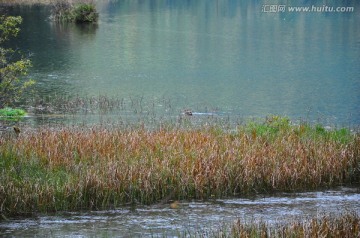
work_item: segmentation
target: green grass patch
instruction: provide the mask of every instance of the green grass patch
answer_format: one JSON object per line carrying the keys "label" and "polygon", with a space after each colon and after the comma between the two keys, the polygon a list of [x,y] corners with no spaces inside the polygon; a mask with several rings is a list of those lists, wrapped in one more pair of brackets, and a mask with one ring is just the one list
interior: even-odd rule
{"label": "green grass patch", "polygon": [[52,19],[53,19],[58,22],[64,22],[87,23],[96,23],[98,19],[99,15],[99,14],[96,9],[95,3],[86,1],[78,0],[80,1],[73,2],[65,1],[61,1],[53,4],[52,15]]}
{"label": "green grass patch", "polygon": [[253,139],[258,138],[265,138],[268,140],[273,140],[280,137],[284,137],[290,135],[294,135],[302,139],[307,139],[316,141],[323,140],[335,141],[340,143],[345,144],[352,140],[354,136],[350,129],[346,128],[338,128],[328,129],[320,124],[312,125],[308,123],[303,122],[298,125],[292,123],[290,119],[286,117],[274,116],[270,116],[264,122],[258,121],[251,121],[245,126],[239,129],[244,130],[251,135]]}
{"label": "green grass patch", "polygon": [[5,108],[1,109],[0,110],[0,117],[15,118],[20,118],[25,116],[27,112],[22,109],[16,109],[8,107]]}

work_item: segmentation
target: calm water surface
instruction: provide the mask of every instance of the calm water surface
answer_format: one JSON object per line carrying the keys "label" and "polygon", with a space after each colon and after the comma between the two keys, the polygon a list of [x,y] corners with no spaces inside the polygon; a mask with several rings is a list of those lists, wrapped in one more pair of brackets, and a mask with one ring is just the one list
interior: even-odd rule
{"label": "calm water surface", "polygon": [[[37,7],[19,10],[24,19],[23,28],[19,38],[12,43],[25,52],[31,53],[34,66],[30,76],[38,81],[38,94],[45,95],[91,96],[104,95],[125,98],[128,102],[139,97],[151,102],[158,113],[170,110],[169,114],[177,114],[186,108],[201,112],[219,112],[228,116],[261,117],[271,114],[285,115],[297,119],[320,120],[326,123],[341,125],[360,125],[360,1],[256,1],[226,0],[190,1],[176,0],[172,1],[153,0],[149,1],[99,1],[100,20],[96,27],[53,24],[48,20],[49,12],[45,9]],[[284,4],[288,6],[353,6],[355,11],[346,13],[326,12],[296,13],[287,11],[272,13],[265,12],[270,4]]]}

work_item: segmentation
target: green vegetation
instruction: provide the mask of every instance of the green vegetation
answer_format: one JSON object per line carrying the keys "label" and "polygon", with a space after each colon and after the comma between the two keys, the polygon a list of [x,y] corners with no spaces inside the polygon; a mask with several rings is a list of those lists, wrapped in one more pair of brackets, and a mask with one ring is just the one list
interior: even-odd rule
{"label": "green vegetation", "polygon": [[313,126],[307,123],[302,123],[296,127],[293,126],[289,118],[285,117],[273,116],[269,116],[264,123],[258,122],[253,121],[249,123],[247,128],[247,132],[251,133],[252,137],[255,138],[258,136],[265,137],[269,140],[275,139],[278,137],[291,131],[302,138],[313,139],[313,140],[325,138],[329,140],[338,142],[343,144],[348,143],[351,138],[351,131],[346,128],[327,130],[320,124]]}
{"label": "green vegetation", "polygon": [[59,22],[64,22],[87,23],[96,23],[99,15],[96,9],[95,0],[25,0],[27,1],[21,0],[0,0],[0,4],[9,5],[31,6],[40,4],[41,5],[47,5],[51,7],[52,11],[51,17],[54,21]]}
{"label": "green vegetation", "polygon": [[[0,185],[0,194],[1,212],[6,216],[28,213],[86,209],[100,209],[116,207],[126,203],[141,203],[148,204],[160,201],[166,198],[176,200],[197,198],[202,199],[218,197],[248,195],[252,194],[317,189],[341,184],[358,183],[360,176],[360,136],[346,129],[332,130],[318,130],[319,126],[311,126],[306,124],[292,125],[288,119],[273,117],[262,123],[251,123],[237,128],[236,132],[230,132],[218,127],[205,127],[189,129],[165,128],[154,130],[146,130],[142,128],[122,129],[115,127],[96,126],[92,127],[75,127],[41,128],[34,130],[23,129],[19,137],[13,140],[2,140],[0,144]],[[270,133],[257,133],[264,128]],[[276,130],[271,129],[274,125],[278,126]]]}
{"label": "green vegetation", "polygon": [[53,3],[52,17],[55,21],[62,22],[66,22],[87,23],[92,23],[97,22],[98,18],[98,13],[95,6],[94,2],[90,1],[78,0],[80,1],[60,1]]}
{"label": "green vegetation", "polygon": [[12,49],[7,48],[3,48],[3,44],[7,41],[12,37],[16,37],[19,31],[18,25],[20,25],[22,21],[21,17],[4,16],[0,16],[0,108],[11,105],[18,101],[21,97],[26,89],[27,89],[34,84],[34,80],[29,80],[23,79],[26,75],[31,64],[30,60],[24,58],[16,51]]}
{"label": "green vegetation", "polygon": [[6,107],[2,109],[0,109],[0,117],[15,118],[20,118],[26,115],[26,112],[24,110],[20,109],[15,109],[7,107]]}
{"label": "green vegetation", "polygon": [[98,18],[98,14],[97,12],[94,4],[80,4],[76,6],[73,9],[74,21],[79,23],[84,22],[96,22]]}

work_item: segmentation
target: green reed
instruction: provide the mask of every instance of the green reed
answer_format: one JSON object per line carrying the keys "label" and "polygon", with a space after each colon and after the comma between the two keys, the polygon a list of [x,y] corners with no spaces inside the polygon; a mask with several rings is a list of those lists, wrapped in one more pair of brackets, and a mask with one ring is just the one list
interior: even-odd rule
{"label": "green reed", "polygon": [[129,203],[141,203],[148,204],[170,199],[176,200],[197,198],[202,199],[229,196],[235,196],[282,191],[307,190],[359,182],[360,153],[360,139],[358,134],[342,128],[330,130],[307,124],[293,125],[287,118],[271,117],[263,122],[252,122],[230,131],[217,126],[202,126],[195,128],[171,127],[148,130],[143,127],[127,128],[98,126],[86,127],[59,127],[31,129],[24,129],[18,138],[8,139],[0,138],[0,210],[3,215],[8,216],[38,212],[48,212],[64,210],[99,209],[115,207]]}

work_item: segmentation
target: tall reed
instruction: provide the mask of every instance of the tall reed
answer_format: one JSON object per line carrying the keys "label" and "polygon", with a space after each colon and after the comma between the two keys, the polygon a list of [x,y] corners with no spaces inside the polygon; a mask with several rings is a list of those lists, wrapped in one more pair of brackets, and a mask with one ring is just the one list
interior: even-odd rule
{"label": "tall reed", "polygon": [[272,237],[276,238],[285,237],[301,238],[306,237],[322,237],[345,238],[360,237],[360,219],[358,215],[354,213],[347,213],[339,216],[325,215],[315,218],[303,220],[303,221],[291,220],[285,223],[273,225],[263,221],[257,222],[255,221],[249,222],[238,220],[229,226],[225,226],[217,231],[212,231],[198,232],[194,234],[190,237],[220,237],[224,238],[229,237],[237,237],[252,238],[259,237],[261,238]]}
{"label": "tall reed", "polygon": [[235,131],[229,132],[217,127],[205,127],[189,129],[179,129],[172,127],[149,131],[142,127],[126,129],[106,126],[41,128],[24,131],[17,139],[8,140],[0,139],[0,212],[7,215],[64,210],[95,209],[114,207],[127,203],[152,203],[167,199],[183,199],[233,196],[282,191],[307,190],[347,183],[359,183],[360,149],[360,136],[345,129],[327,131],[306,124],[292,125],[288,120],[276,119],[262,124],[250,124],[238,127]]}

